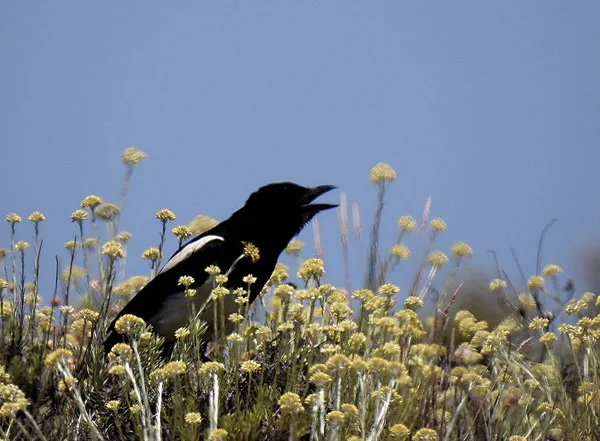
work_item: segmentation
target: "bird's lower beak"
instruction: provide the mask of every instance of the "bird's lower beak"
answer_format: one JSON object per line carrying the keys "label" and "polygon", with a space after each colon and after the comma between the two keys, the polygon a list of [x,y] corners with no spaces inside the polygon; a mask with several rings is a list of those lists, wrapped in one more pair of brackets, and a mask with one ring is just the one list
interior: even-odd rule
{"label": "bird's lower beak", "polygon": [[318,213],[325,210],[335,208],[339,205],[335,204],[312,204],[311,202],[320,196],[336,188],[335,186],[329,185],[324,185],[311,188],[301,200],[301,204],[303,219],[305,223],[307,222]]}

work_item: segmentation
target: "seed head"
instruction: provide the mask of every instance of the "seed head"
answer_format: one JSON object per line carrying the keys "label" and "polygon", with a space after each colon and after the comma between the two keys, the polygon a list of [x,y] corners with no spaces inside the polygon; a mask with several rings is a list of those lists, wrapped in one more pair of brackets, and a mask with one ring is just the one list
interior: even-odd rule
{"label": "seed head", "polygon": [[40,212],[38,211],[34,211],[28,216],[28,220],[36,224],[45,220],[46,219],[44,215]]}
{"label": "seed head", "polygon": [[166,223],[166,222],[175,220],[176,218],[175,214],[171,211],[168,209],[161,209],[156,213],[155,217],[161,221],[162,223]]}
{"label": "seed head", "polygon": [[14,224],[19,223],[22,221],[21,217],[17,214],[13,212],[12,212],[8,214],[5,219],[6,221],[7,222],[14,225]]}
{"label": "seed head", "polygon": [[121,155],[122,162],[128,166],[132,166],[136,165],[145,159],[148,156],[140,150],[132,146],[123,151]]}
{"label": "seed head", "polygon": [[387,182],[392,182],[396,177],[396,173],[392,167],[388,163],[380,162],[371,169],[369,177],[370,181],[377,184]]}

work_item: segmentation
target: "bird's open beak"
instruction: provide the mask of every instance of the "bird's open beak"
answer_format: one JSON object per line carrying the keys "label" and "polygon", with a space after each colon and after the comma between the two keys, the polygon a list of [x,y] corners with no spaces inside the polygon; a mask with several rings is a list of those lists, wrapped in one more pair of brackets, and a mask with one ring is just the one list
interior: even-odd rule
{"label": "bird's open beak", "polygon": [[301,201],[301,206],[305,223],[314,217],[318,212],[334,208],[338,206],[337,204],[312,204],[313,201],[320,196],[336,188],[335,186],[329,185],[323,185],[321,186],[313,187],[302,197]]}

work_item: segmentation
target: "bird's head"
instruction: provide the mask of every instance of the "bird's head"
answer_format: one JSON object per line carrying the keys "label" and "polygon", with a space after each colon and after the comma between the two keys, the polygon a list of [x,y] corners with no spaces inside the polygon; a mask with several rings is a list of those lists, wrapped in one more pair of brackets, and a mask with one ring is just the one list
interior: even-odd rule
{"label": "bird's head", "polygon": [[290,182],[281,182],[266,185],[260,188],[249,196],[244,206],[238,212],[243,212],[244,216],[248,221],[255,232],[263,235],[268,234],[266,238],[283,242],[284,248],[290,240],[301,231],[306,224],[319,212],[337,207],[335,204],[317,203],[311,203],[320,196],[334,189],[333,185],[324,185],[313,187],[306,187]]}

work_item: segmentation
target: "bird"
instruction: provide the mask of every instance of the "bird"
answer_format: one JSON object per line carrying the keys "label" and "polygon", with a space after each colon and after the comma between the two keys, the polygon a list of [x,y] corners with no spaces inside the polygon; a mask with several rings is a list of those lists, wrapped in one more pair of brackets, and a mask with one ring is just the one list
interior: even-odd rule
{"label": "bird", "polygon": [[[107,354],[114,344],[124,341],[124,336],[116,332],[115,324],[120,317],[129,314],[142,318],[156,333],[164,338],[164,348],[173,347],[175,340],[175,330],[188,325],[188,300],[185,296],[184,287],[178,284],[180,277],[191,276],[195,281],[188,287],[196,290],[196,294],[192,297],[196,311],[200,311],[210,297],[214,284],[210,275],[204,270],[213,264],[225,273],[235,264],[229,274],[225,287],[232,289],[248,286],[241,280],[250,273],[256,280],[250,287],[248,295],[250,305],[257,298],[273,272],[280,255],[295,236],[320,212],[337,207],[337,204],[312,203],[315,199],[336,188],[333,184],[307,187],[291,182],[275,182],[263,186],[249,195],[244,205],[226,219],[207,231],[193,238],[178,249],[151,280],[128,302],[109,325],[103,347]],[[205,307],[199,318],[208,324],[203,339],[206,343],[213,338],[213,307]],[[225,318],[239,309],[231,293],[224,298]],[[240,258],[248,242],[258,248],[259,258],[255,261],[248,257]],[[225,332],[231,333],[234,325],[228,320]]]}

